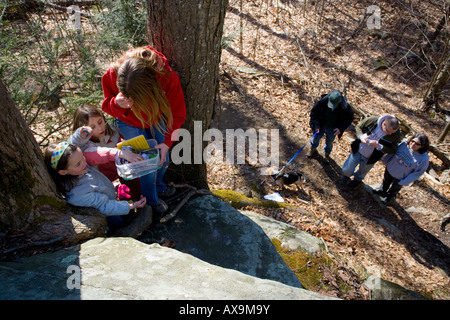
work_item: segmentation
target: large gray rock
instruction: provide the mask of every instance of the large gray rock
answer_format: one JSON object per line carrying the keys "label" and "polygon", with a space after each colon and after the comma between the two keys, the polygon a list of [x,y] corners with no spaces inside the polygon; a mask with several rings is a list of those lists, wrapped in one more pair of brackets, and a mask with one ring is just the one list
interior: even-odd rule
{"label": "large gray rock", "polygon": [[416,292],[407,289],[392,282],[385,280],[371,274],[366,280],[364,284],[370,290],[371,294],[371,300],[428,300],[427,298]]}
{"label": "large gray rock", "polygon": [[332,298],[274,281],[257,278],[235,270],[218,267],[203,261],[188,254],[156,244],[148,245],[131,238],[96,238],[85,243],[52,253],[47,253],[20,259],[14,262],[0,262],[0,299],[173,299],[205,299],[228,300],[245,299],[252,300],[263,299],[267,300],[282,299],[304,299],[319,300]]}
{"label": "large gray rock", "polygon": [[298,229],[291,225],[279,221],[266,216],[249,211],[240,211],[251,219],[261,227],[270,239],[279,239],[282,247],[292,250],[299,250],[313,256],[317,256],[325,250],[325,247],[321,240],[305,232]]}
{"label": "large gray rock", "polygon": [[273,244],[261,227],[249,218],[228,204],[210,195],[193,198],[178,212],[177,217],[162,225],[158,224],[151,228],[149,232],[138,239],[147,243],[155,242],[160,243],[165,240],[175,241],[175,249],[192,255],[202,260],[221,267],[232,269],[260,278],[274,280],[292,286],[301,288],[302,286],[298,278],[286,264],[276,250]]}

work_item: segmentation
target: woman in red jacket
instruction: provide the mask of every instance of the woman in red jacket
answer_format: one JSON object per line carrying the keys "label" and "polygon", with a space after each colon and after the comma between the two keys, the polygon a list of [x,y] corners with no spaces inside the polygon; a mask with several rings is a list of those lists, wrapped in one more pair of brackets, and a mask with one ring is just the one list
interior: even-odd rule
{"label": "woman in red jacket", "polygon": [[146,139],[156,139],[158,143],[155,148],[160,149],[162,168],[155,174],[146,175],[141,177],[141,192],[147,199],[147,203],[153,206],[155,211],[162,213],[167,210],[167,204],[158,197],[163,196],[171,196],[175,189],[166,186],[163,179],[169,160],[168,151],[176,137],[172,137],[173,132],[180,128],[186,118],[186,109],[184,97],[179,78],[176,72],[171,69],[165,56],[148,45],[127,51],[122,58],[114,62],[102,78],[102,86],[105,98],[102,104],[102,110],[116,118],[117,125],[123,137],[127,140],[140,135],[144,135]]}

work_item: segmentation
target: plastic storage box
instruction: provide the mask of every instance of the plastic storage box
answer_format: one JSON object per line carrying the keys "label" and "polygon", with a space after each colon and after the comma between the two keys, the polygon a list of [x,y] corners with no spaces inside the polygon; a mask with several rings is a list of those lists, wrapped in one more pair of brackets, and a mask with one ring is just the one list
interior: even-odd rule
{"label": "plastic storage box", "polygon": [[142,154],[146,159],[144,160],[131,163],[127,162],[126,160],[116,156],[115,161],[117,169],[119,176],[126,180],[130,180],[138,178],[144,175],[150,174],[155,172],[161,168],[160,163],[160,150],[153,147],[157,144],[157,141],[153,139],[149,139],[147,142],[150,148],[143,150],[138,150],[134,149],[131,151]]}

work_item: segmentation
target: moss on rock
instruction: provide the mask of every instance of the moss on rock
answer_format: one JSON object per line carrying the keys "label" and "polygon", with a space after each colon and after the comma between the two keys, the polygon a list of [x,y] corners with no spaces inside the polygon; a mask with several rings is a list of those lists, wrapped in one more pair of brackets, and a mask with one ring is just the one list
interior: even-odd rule
{"label": "moss on rock", "polygon": [[217,196],[228,202],[233,207],[237,209],[247,206],[259,206],[269,208],[282,208],[293,207],[292,205],[282,202],[278,202],[264,199],[260,199],[250,198],[239,192],[231,190],[212,190],[212,193]]}
{"label": "moss on rock", "polygon": [[272,242],[282,258],[289,267],[296,275],[304,287],[309,290],[318,292],[323,286],[323,274],[321,271],[321,266],[331,264],[331,259],[325,256],[317,257],[307,254],[299,250],[294,250],[283,248],[281,245],[281,241],[277,239],[272,239]]}

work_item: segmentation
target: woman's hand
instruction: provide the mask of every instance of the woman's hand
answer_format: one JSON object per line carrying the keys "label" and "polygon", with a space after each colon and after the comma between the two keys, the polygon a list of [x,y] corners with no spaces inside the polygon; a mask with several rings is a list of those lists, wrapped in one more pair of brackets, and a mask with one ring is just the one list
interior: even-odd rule
{"label": "woman's hand", "polygon": [[162,165],[167,159],[167,155],[169,148],[166,144],[162,143],[157,145],[156,144],[155,148],[160,149],[160,153],[161,157],[159,165]]}
{"label": "woman's hand", "polygon": [[133,104],[134,103],[132,98],[127,97],[120,92],[119,93],[116,97],[116,103],[122,108],[131,108],[131,107]]}

